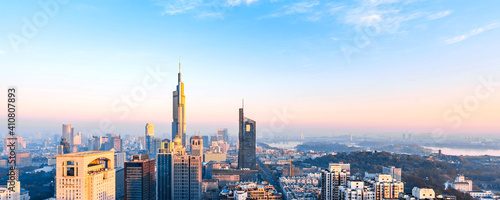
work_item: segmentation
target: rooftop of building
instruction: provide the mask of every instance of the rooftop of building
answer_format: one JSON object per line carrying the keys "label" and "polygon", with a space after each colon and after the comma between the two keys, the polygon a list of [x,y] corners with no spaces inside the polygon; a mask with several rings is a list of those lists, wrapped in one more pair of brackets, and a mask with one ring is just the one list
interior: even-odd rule
{"label": "rooftop of building", "polygon": [[114,152],[108,151],[87,151],[83,152],[69,153],[66,154],[58,155],[54,156],[56,157],[73,157],[77,156],[81,157],[91,155],[102,155],[111,153],[115,153]]}

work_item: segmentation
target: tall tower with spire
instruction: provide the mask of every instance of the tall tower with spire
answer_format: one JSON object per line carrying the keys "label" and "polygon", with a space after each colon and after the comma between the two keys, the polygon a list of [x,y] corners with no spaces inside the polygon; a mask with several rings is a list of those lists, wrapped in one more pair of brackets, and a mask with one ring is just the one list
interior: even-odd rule
{"label": "tall tower with spire", "polygon": [[256,123],[255,121],[244,116],[244,103],[242,100],[242,108],[239,109],[239,140],[238,163],[238,168],[248,168],[253,170],[257,170],[256,149]]}
{"label": "tall tower with spire", "polygon": [[177,136],[182,140],[182,144],[185,148],[186,144],[186,133],[185,128],[186,130],[185,115],[185,101],[184,88],[184,84],[181,80],[181,66],[180,57],[179,59],[179,67],[178,80],[178,84],[175,91],[173,91],[173,111],[172,134],[172,140]]}

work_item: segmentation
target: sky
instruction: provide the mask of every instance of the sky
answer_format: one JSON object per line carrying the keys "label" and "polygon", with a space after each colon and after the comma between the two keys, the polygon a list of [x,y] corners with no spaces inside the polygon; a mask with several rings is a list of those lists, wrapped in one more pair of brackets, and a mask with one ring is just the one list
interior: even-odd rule
{"label": "sky", "polygon": [[[142,135],[146,122],[154,123],[157,135],[170,137],[172,117],[172,92],[176,86],[180,56],[182,79],[185,84],[187,134],[214,134],[217,128],[228,128],[230,135],[237,136],[238,112],[244,98],[245,115],[257,122],[258,137],[268,137],[288,135],[325,136],[347,134],[401,134],[407,132],[445,134],[499,134],[500,107],[500,1],[393,0],[313,1],[261,0],[159,0],[141,1],[95,0],[86,1],[66,0],[41,0],[37,1],[0,1],[0,69],[0,85],[5,88],[11,86],[18,87],[18,130],[20,134],[47,133],[60,133],[62,124],[69,123],[84,134],[112,133]],[[6,92],[0,92],[0,103],[6,104]],[[6,114],[6,106],[0,106],[0,111]]]}

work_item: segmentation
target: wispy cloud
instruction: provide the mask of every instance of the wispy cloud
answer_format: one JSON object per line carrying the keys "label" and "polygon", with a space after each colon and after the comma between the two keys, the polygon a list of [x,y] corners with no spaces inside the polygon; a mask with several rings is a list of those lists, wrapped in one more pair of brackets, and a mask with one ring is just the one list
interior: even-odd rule
{"label": "wispy cloud", "polygon": [[451,10],[448,10],[440,12],[433,14],[429,15],[428,18],[428,19],[433,20],[448,16],[449,15],[453,13],[453,11]]}
{"label": "wispy cloud", "polygon": [[411,0],[364,0],[361,4],[353,6],[345,15],[342,20],[344,23],[352,25],[358,27],[368,27],[375,26],[380,28],[380,31],[392,33],[397,31],[404,22],[419,18],[423,16],[423,12],[415,11],[411,13],[403,12],[405,4],[413,3]]}
{"label": "wispy cloud", "polygon": [[187,11],[195,8],[201,5],[202,1],[200,0],[168,0],[164,1],[156,1],[156,5],[162,6],[164,9],[162,13],[162,15],[173,15],[183,13]]}
{"label": "wispy cloud", "polygon": [[253,3],[259,1],[257,0],[226,0],[226,1],[225,5],[228,6],[238,6],[242,4],[243,3],[247,3],[245,4],[249,5]]}
{"label": "wispy cloud", "polygon": [[312,12],[314,7],[319,5],[321,3],[318,1],[306,1],[304,2],[300,2],[287,5],[284,6],[276,12],[262,17],[260,18],[269,18],[280,17],[288,15],[299,14],[309,13]]}
{"label": "wispy cloud", "polygon": [[500,23],[496,22],[476,29],[474,29],[465,34],[453,37],[445,40],[445,44],[449,45],[452,44],[460,42],[469,38],[470,37],[477,35],[486,31],[494,29],[499,27]]}
{"label": "wispy cloud", "polygon": [[[253,4],[260,0],[153,0],[156,5],[163,7],[162,15],[176,15],[190,12],[189,13],[198,18],[213,18],[224,19],[225,12],[233,7]],[[276,0],[271,0],[272,2]]]}
{"label": "wispy cloud", "polygon": [[196,16],[198,18],[206,19],[209,18],[220,19],[224,19],[224,14],[221,12],[204,12],[206,13],[201,13]]}

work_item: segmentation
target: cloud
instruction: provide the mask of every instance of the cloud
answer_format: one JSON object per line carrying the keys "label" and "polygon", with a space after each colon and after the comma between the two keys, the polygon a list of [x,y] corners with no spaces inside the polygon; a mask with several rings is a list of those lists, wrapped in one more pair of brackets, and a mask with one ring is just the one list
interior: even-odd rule
{"label": "cloud", "polygon": [[164,8],[162,15],[173,15],[177,14],[184,13],[189,10],[191,10],[201,5],[202,1],[200,0],[167,0],[165,1],[158,1],[157,0],[156,5],[161,6]]}
{"label": "cloud", "polygon": [[[227,10],[237,6],[244,5],[249,5],[254,3],[259,0],[153,0],[157,6],[163,7],[162,15],[174,15],[186,13],[189,13],[198,18],[217,18],[222,19],[224,18],[224,14]],[[276,0],[271,0],[272,2]]]}
{"label": "cloud", "polygon": [[423,16],[423,12],[416,11],[412,13],[404,12],[404,6],[413,2],[410,0],[364,0],[361,4],[352,6],[345,14],[341,19],[345,24],[352,25],[357,28],[364,27],[377,27],[382,32],[393,33],[399,30],[400,26],[404,23],[411,20],[419,18]]}
{"label": "cloud", "polygon": [[429,15],[428,18],[428,19],[433,20],[448,16],[449,15],[453,13],[454,12],[450,10],[446,10],[446,11],[439,12],[434,14]]}
{"label": "cloud", "polygon": [[271,18],[280,17],[288,15],[299,14],[309,13],[312,12],[314,7],[320,5],[319,1],[307,1],[303,2],[299,2],[284,6],[276,12],[262,17],[260,18]]}
{"label": "cloud", "polygon": [[206,19],[209,18],[220,19],[224,19],[224,13],[220,12],[209,12],[205,13],[201,13],[196,16],[198,18]]}
{"label": "cloud", "polygon": [[0,51],[0,55],[6,54],[5,53],[5,52],[1,50]]}
{"label": "cloud", "polygon": [[449,45],[452,44],[460,42],[469,38],[470,37],[477,35],[486,31],[494,29],[499,27],[500,23],[496,22],[476,29],[474,29],[465,34],[453,37],[445,40],[445,44]]}
{"label": "cloud", "polygon": [[243,3],[247,3],[245,4],[249,5],[253,3],[259,1],[257,0],[226,0],[226,1],[225,5],[228,6],[238,6],[242,4]]}

